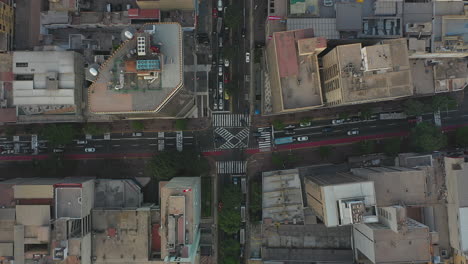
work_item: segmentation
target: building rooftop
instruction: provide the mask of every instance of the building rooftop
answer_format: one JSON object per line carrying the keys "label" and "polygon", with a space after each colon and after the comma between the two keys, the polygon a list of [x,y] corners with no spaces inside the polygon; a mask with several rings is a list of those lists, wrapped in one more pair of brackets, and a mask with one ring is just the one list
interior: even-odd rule
{"label": "building rooftop", "polygon": [[336,18],[288,18],[286,22],[288,31],[295,30],[313,28],[315,36],[323,37],[327,39],[327,40],[340,39],[340,34],[336,27],[337,23]]}
{"label": "building rooftop", "polygon": [[318,16],[320,7],[319,5],[319,1],[315,0],[292,0],[287,2],[289,2],[289,16]]}
{"label": "building rooftop", "polygon": [[348,3],[338,2],[335,3],[336,13],[336,29],[339,31],[361,31],[362,27],[362,10],[361,3]]}
{"label": "building rooftop", "polygon": [[[145,25],[144,30],[136,33],[133,38],[124,42],[114,53],[111,57],[100,66],[97,78],[89,88],[88,99],[88,105],[91,112],[95,114],[156,113],[160,111],[174,96],[183,86],[182,37],[182,27],[177,23],[155,23]],[[161,69],[135,69],[132,64],[146,60],[159,60]]]}
{"label": "building rooftop", "polygon": [[264,221],[271,221],[275,223],[288,224],[304,224],[304,213],[301,183],[299,177],[298,169],[292,169],[290,170],[283,170],[267,172],[263,172],[262,187],[263,185],[262,196],[262,217]]}
{"label": "building rooftop", "polygon": [[142,200],[142,195],[140,186],[136,184],[133,180],[123,179],[99,179],[95,181],[95,191],[94,204],[95,208],[136,208],[141,206]]}
{"label": "building rooftop", "polygon": [[388,100],[394,98],[409,96],[413,95],[413,90],[406,43],[406,39],[397,39],[393,40],[386,40],[380,45],[370,46],[362,48],[361,43],[336,46],[336,55],[341,72],[342,99],[344,103],[362,103],[368,101]]}
{"label": "building rooftop", "polygon": [[149,255],[150,241],[149,237],[150,231],[150,208],[140,208],[138,209],[122,209],[116,210],[96,209],[92,210],[92,255],[95,259],[93,263],[134,262],[148,261]]}
{"label": "building rooftop", "polygon": [[326,40],[322,37],[313,38],[314,34],[312,29],[277,32],[273,33],[273,39],[267,44],[267,61],[270,73],[270,92],[265,92],[265,100],[271,102],[271,109],[268,111],[275,113],[302,110],[317,107],[323,104],[321,92],[320,79],[318,71],[318,64],[317,55],[326,48]]}

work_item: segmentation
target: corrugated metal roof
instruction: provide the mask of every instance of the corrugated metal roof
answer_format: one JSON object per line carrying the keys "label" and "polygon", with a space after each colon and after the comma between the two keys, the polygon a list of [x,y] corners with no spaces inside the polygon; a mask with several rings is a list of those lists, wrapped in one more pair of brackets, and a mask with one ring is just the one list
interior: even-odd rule
{"label": "corrugated metal roof", "polygon": [[340,39],[340,35],[336,28],[336,18],[287,18],[287,30],[295,30],[302,29],[313,28],[314,32],[314,36],[319,37],[324,37],[327,39]]}

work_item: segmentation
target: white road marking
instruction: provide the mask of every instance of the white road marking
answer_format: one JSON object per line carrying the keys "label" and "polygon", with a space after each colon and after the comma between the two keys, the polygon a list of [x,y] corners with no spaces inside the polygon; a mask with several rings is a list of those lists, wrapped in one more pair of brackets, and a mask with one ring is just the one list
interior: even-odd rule
{"label": "white road marking", "polygon": [[130,146],[134,146],[135,147],[140,145],[138,144],[133,144]]}
{"label": "white road marking", "polygon": [[148,144],[151,146],[157,146],[159,144]]}
{"label": "white road marking", "polygon": [[111,145],[114,147],[119,147],[121,145]]}

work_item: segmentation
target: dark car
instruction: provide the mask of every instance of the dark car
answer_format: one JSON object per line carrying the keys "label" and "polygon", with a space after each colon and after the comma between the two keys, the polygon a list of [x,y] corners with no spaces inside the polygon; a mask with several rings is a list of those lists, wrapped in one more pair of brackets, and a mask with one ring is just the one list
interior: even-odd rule
{"label": "dark car", "polygon": [[246,28],[242,28],[241,34],[243,38],[245,38],[246,32]]}
{"label": "dark car", "polygon": [[323,133],[328,133],[333,131],[333,128],[328,126],[329,127],[324,127],[322,130]]}
{"label": "dark car", "polygon": [[260,137],[261,135],[261,133],[259,132],[254,132],[252,133],[254,137]]}

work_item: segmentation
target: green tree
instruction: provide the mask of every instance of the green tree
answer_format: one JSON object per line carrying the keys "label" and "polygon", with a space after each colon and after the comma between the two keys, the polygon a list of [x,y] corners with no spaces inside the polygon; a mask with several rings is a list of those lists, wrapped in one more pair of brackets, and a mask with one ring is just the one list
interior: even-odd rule
{"label": "green tree", "polygon": [[250,185],[250,193],[249,191],[250,199],[249,207],[250,215],[250,220],[253,222],[257,222],[261,220],[262,208],[262,189],[261,185],[257,182],[252,182]]}
{"label": "green tree", "polygon": [[456,130],[456,141],[457,145],[464,147],[468,147],[468,127],[461,127]]}
{"label": "green tree", "polygon": [[236,47],[234,46],[227,46],[223,48],[222,53],[224,58],[233,61],[237,53]]}
{"label": "green tree", "polygon": [[71,143],[77,134],[77,130],[72,126],[68,124],[48,124],[42,128],[40,132],[40,136],[45,139],[48,140],[50,145],[52,146],[65,145]]}
{"label": "green tree", "polygon": [[301,117],[300,124],[303,125],[307,125],[312,122],[312,118],[310,117],[303,117],[302,119]]}
{"label": "green tree", "polygon": [[418,116],[424,113],[425,109],[425,105],[419,100],[413,99],[409,99],[404,102],[404,112],[409,116]]}
{"label": "green tree", "polygon": [[6,126],[4,130],[5,135],[8,136],[14,136],[16,133],[16,127],[12,126]]}
{"label": "green tree", "polygon": [[187,128],[187,119],[177,119],[175,122],[175,128],[178,130],[186,130]]}
{"label": "green tree", "polygon": [[383,145],[384,151],[384,153],[389,156],[396,156],[399,152],[400,154],[401,143],[401,139],[399,138],[392,138],[384,141],[384,147]]}
{"label": "green tree", "polygon": [[274,120],[272,124],[275,130],[283,130],[285,128],[285,124],[280,120]]}
{"label": "green tree", "polygon": [[136,120],[138,121],[133,121],[131,122],[131,126],[134,131],[143,131],[145,128],[144,123],[141,121],[140,121]]}
{"label": "green tree", "polygon": [[223,208],[219,214],[219,228],[228,234],[235,234],[240,230],[241,224],[240,206],[241,202],[241,194],[240,190],[237,186],[229,185],[223,189],[223,194],[222,192],[221,200],[223,203]]}
{"label": "green tree", "polygon": [[83,127],[83,131],[85,134],[89,134],[94,136],[101,135],[109,131],[106,129],[100,126],[95,125],[97,124],[88,123]]}
{"label": "green tree", "polygon": [[339,119],[348,119],[349,117],[349,113],[345,112],[339,114]]}
{"label": "green tree", "polygon": [[227,257],[222,259],[222,264],[239,264],[240,262],[239,257],[229,256]]}
{"label": "green tree", "polygon": [[373,153],[375,150],[375,142],[371,140],[365,140],[357,143],[359,150],[360,153],[365,155]]}
{"label": "green tree", "polygon": [[241,23],[243,18],[242,11],[240,7],[240,5],[236,4],[232,5],[229,5],[226,10],[226,12],[224,16],[224,21],[225,25],[233,29],[239,27]]}
{"label": "green tree", "polygon": [[361,112],[361,117],[367,120],[368,119],[370,119],[372,115],[372,111],[371,108],[367,107],[363,108],[360,112]]}
{"label": "green tree", "polygon": [[444,110],[449,110],[454,109],[457,107],[457,103],[455,99],[453,97],[445,95],[437,95],[432,98],[432,101],[431,106],[433,111]]}
{"label": "green tree", "polygon": [[222,240],[221,245],[221,256],[223,259],[229,257],[238,257],[240,254],[240,242],[237,240],[230,238],[228,239],[226,239]]}
{"label": "green tree", "polygon": [[438,150],[446,146],[447,142],[447,138],[440,129],[429,123],[425,122],[420,122],[416,127],[411,130],[411,141],[413,146],[416,151],[423,152],[431,152],[435,150]]}
{"label": "green tree", "polygon": [[318,150],[319,150],[319,154],[322,160],[326,160],[325,159],[329,158],[329,155],[330,157],[332,151],[332,147],[328,146],[320,146]]}
{"label": "green tree", "polygon": [[147,169],[152,176],[158,181],[164,180],[168,180],[174,177],[179,176],[203,176],[208,174],[209,170],[209,164],[207,160],[202,156],[198,153],[194,151],[184,151],[180,152],[173,150],[175,151],[166,151],[156,154],[148,164]]}

